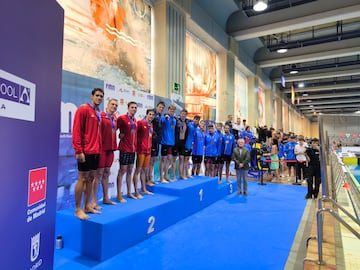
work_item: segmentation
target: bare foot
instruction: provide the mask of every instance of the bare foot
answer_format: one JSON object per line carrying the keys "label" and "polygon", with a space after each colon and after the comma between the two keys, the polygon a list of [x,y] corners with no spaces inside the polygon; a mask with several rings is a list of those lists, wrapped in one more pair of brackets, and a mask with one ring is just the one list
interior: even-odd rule
{"label": "bare foot", "polygon": [[128,196],[126,197],[133,199],[137,199],[137,197],[130,193],[126,195]]}
{"label": "bare foot", "polygon": [[183,176],[180,176],[180,179],[184,180],[188,180],[187,177]]}
{"label": "bare foot", "polygon": [[136,194],[135,197],[139,199],[143,199],[144,197],[140,194]]}
{"label": "bare foot", "polygon": [[75,214],[75,216],[81,220],[86,220],[90,218],[84,211],[85,210],[80,209],[76,209]]}
{"label": "bare foot", "polygon": [[227,178],[226,183],[230,183],[232,182],[228,179]]}
{"label": "bare foot", "polygon": [[155,194],[147,190],[145,191],[142,192],[142,193],[147,195],[151,195]]}
{"label": "bare foot", "polygon": [[101,214],[101,212],[91,207],[86,207],[85,209],[85,213],[100,214]]}
{"label": "bare foot", "polygon": [[128,201],[126,200],[125,199],[121,197],[117,197],[117,201],[121,203],[125,203]]}
{"label": "bare foot", "polygon": [[155,184],[155,181],[151,178],[152,179],[149,179],[145,182],[148,184]]}
{"label": "bare foot", "polygon": [[193,178],[193,176],[191,175],[187,175],[187,178]]}
{"label": "bare foot", "polygon": [[98,204],[93,205],[91,206],[92,208],[97,210],[101,210],[103,208]]}
{"label": "bare foot", "polygon": [[108,199],[103,199],[103,204],[116,205],[116,203]]}
{"label": "bare foot", "polygon": [[154,186],[154,183],[150,181],[146,183],[148,186]]}
{"label": "bare foot", "polygon": [[222,180],[218,180],[218,184],[222,184]]}
{"label": "bare foot", "polygon": [[165,183],[166,184],[170,182],[166,179],[164,178],[160,180],[161,183]]}

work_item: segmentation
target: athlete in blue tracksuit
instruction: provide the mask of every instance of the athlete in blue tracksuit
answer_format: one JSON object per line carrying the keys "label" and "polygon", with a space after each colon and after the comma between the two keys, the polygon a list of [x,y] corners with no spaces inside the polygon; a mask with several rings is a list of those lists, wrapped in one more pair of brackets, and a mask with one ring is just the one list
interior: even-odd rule
{"label": "athlete in blue tracksuit", "polygon": [[209,124],[208,127],[208,131],[206,135],[205,136],[205,144],[204,142],[205,148],[205,156],[204,160],[205,164],[205,169],[206,167],[205,174],[207,176],[215,176],[216,174],[215,169],[216,161],[218,156],[219,150],[219,144],[220,138],[215,132],[215,128],[213,124]]}
{"label": "athlete in blue tracksuit", "polygon": [[[170,180],[168,174],[168,169],[170,164],[174,165],[173,158],[174,150],[176,154],[175,143],[175,137],[176,119],[174,115],[176,108],[175,104],[168,107],[168,113],[162,116],[161,117],[162,133],[161,148],[160,173],[160,182],[164,183],[168,183]],[[173,175],[172,181],[176,180],[176,176]]]}
{"label": "athlete in blue tracksuit", "polygon": [[225,125],[224,130],[224,134],[222,135],[221,146],[220,158],[219,169],[219,179],[218,184],[222,183],[222,172],[224,163],[225,163],[226,169],[226,182],[230,183],[229,177],[230,169],[231,155],[232,157],[233,150],[236,146],[235,137],[233,133],[230,133],[230,127],[229,125]]}
{"label": "athlete in blue tracksuit", "polygon": [[294,177],[295,175],[296,157],[294,151],[295,145],[297,144],[296,140],[296,136],[290,136],[289,140],[284,146],[284,155],[286,162],[287,160],[287,165],[289,172],[289,177]]}
{"label": "athlete in blue tracksuit", "polygon": [[200,121],[199,125],[196,129],[194,136],[192,147],[192,153],[193,171],[193,175],[199,175],[201,167],[201,164],[203,160],[204,151],[205,133],[205,121]]}

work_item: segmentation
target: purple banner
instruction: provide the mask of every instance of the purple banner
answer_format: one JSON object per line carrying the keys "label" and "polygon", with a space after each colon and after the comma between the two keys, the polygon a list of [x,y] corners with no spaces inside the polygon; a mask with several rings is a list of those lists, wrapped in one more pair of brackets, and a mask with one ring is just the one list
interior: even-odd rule
{"label": "purple banner", "polygon": [[60,125],[59,121],[60,116],[63,30],[64,16],[62,9],[55,0],[24,1],[20,0],[2,0],[0,11],[0,31],[1,35],[0,52],[0,112],[1,174],[0,219],[0,255],[1,269],[28,269],[32,270],[53,269],[57,177],[58,169],[58,154]]}

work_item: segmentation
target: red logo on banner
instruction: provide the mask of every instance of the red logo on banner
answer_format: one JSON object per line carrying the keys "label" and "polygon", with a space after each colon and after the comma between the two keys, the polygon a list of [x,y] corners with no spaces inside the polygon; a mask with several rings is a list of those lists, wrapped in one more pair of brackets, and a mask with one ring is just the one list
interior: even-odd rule
{"label": "red logo on banner", "polygon": [[45,167],[43,168],[35,169],[29,171],[28,192],[28,206],[30,206],[43,200],[46,198],[46,194],[47,172],[47,168]]}

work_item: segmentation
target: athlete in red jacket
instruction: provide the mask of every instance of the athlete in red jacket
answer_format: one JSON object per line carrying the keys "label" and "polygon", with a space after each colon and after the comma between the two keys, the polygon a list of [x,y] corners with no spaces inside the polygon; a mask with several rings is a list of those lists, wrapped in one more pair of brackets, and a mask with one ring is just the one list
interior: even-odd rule
{"label": "athlete in red jacket", "polygon": [[145,118],[137,122],[138,127],[137,134],[137,160],[136,169],[134,173],[133,179],[135,191],[135,196],[138,198],[142,198],[137,188],[138,178],[140,172],[141,186],[141,192],[144,194],[151,195],[154,193],[149,192],[146,187],[146,177],[148,173],[150,163],[151,155],[152,144],[153,126],[152,122],[154,118],[155,114],[155,109],[147,109]]}
{"label": "athlete in red jacket", "polygon": [[121,189],[123,176],[126,175],[127,195],[128,198],[137,199],[131,192],[132,172],[134,165],[136,149],[136,141],[137,125],[135,117],[137,110],[137,103],[132,101],[128,103],[128,111],[126,114],[122,115],[117,118],[117,127],[120,131],[119,154],[119,160],[120,166],[117,178],[117,200],[120,202],[126,202],[126,200],[122,198],[122,194]]}
{"label": "athlete in red jacket", "polygon": [[[91,98],[91,103],[81,105],[75,113],[72,137],[72,142],[78,165],[78,179],[75,188],[75,205],[76,203],[75,215],[81,220],[90,218],[86,213],[100,213],[95,209],[90,206],[90,198],[92,187],[92,181],[94,178],[98,166],[99,156],[101,148],[100,142],[101,138],[99,132],[100,121],[101,121],[99,106],[103,100],[104,95],[104,91],[99,88],[92,89]],[[84,209],[81,208],[81,200],[84,192]]]}
{"label": "athlete in red jacket", "polygon": [[97,196],[98,189],[100,178],[101,180],[103,195],[103,204],[117,204],[109,199],[108,190],[109,179],[110,173],[110,169],[113,163],[114,159],[114,151],[117,150],[116,133],[116,118],[115,113],[118,107],[118,101],[115,99],[110,99],[104,112],[100,113],[101,119],[100,125],[101,143],[102,149],[100,154],[98,167],[97,172],[94,179],[92,191],[92,207],[100,211],[101,207],[98,203]]}

